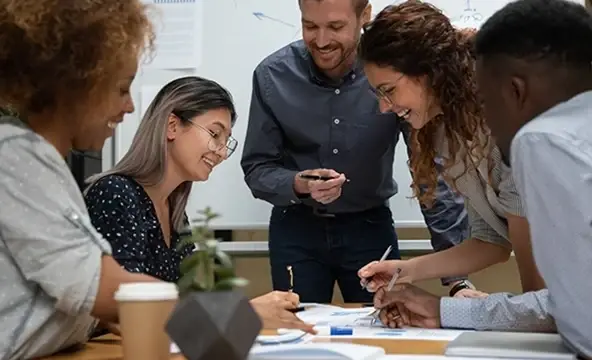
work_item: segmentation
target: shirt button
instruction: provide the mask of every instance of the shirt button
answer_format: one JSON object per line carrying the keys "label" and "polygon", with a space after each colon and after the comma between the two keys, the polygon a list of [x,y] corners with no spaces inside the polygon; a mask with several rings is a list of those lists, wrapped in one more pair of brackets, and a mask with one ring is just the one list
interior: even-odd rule
{"label": "shirt button", "polygon": [[339,95],[340,94],[340,90],[339,89],[335,89],[335,94]]}
{"label": "shirt button", "polygon": [[334,123],[337,124],[341,123],[340,122],[340,120],[338,119],[334,119]]}
{"label": "shirt button", "polygon": [[333,149],[333,154],[338,154],[339,150],[337,149]]}

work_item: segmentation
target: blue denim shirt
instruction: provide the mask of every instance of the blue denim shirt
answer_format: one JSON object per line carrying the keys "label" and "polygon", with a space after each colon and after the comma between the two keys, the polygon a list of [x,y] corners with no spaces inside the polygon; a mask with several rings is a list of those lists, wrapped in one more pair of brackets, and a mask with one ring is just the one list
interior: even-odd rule
{"label": "blue denim shirt", "polygon": [[[409,136],[409,127],[393,113],[380,113],[377,101],[359,63],[354,66],[351,71],[338,81],[329,79],[316,68],[304,44],[301,39],[286,46],[267,57],[256,67],[253,77],[253,88],[247,133],[241,163],[247,184],[255,197],[277,206],[286,206],[300,203],[325,209],[329,213],[357,212],[388,203],[389,198],[398,192],[397,184],[393,178],[393,166],[395,149],[401,133],[407,144]],[[423,215],[430,232],[433,248],[438,251],[449,248],[468,237],[468,222],[463,199],[440,178],[437,193],[437,199],[430,209],[422,208]],[[317,168],[329,168],[345,174],[350,181],[344,188],[339,199],[325,206],[309,198],[303,200],[294,193],[293,184],[295,175],[298,171]]]}

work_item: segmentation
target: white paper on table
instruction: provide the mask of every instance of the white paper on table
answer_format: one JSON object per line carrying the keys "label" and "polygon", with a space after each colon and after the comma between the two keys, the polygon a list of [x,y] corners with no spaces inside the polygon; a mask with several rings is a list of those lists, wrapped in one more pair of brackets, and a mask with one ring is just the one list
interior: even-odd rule
{"label": "white paper on table", "polygon": [[[375,360],[469,360],[464,357],[452,357],[441,355],[385,355]],[[502,359],[496,358],[479,358],[479,360],[500,360]]]}
{"label": "white paper on table", "polygon": [[355,344],[341,343],[313,343],[298,345],[282,345],[265,348],[259,348],[251,351],[247,360],[306,360],[310,359],[319,360],[380,360],[385,353],[385,350],[379,347]]}
{"label": "white paper on table", "polygon": [[156,38],[155,43],[156,51],[151,61],[142,66],[147,69],[159,69],[163,70],[178,69],[192,69],[200,66],[202,59],[203,35],[203,0],[143,0],[144,3],[149,5],[157,11],[151,11],[151,19],[155,26]]}
{"label": "white paper on table", "polygon": [[314,306],[296,315],[305,322],[318,326],[326,326],[353,327],[353,335],[339,335],[339,338],[357,338],[419,340],[449,341],[453,340],[465,331],[441,329],[408,328],[400,329],[390,329],[386,327],[379,321],[372,321],[371,313],[376,309],[371,307],[361,308],[344,308],[333,306]]}
{"label": "white paper on table", "polygon": [[338,338],[379,339],[406,340],[420,340],[443,341],[451,341],[457,338],[463,331],[439,329],[409,328],[395,329],[391,329],[384,327],[373,326],[371,327],[353,327],[353,335],[338,335]]}
{"label": "white paper on table", "polygon": [[313,306],[304,311],[297,313],[297,316],[306,323],[322,326],[370,326],[371,320],[370,314],[374,312],[375,309],[371,307],[357,308],[345,308],[334,306]]}

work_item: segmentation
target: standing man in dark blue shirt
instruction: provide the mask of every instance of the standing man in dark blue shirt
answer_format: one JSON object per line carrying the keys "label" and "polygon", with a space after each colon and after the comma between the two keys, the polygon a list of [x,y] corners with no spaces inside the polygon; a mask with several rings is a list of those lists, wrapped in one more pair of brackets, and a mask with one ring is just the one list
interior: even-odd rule
{"label": "standing man in dark blue shirt", "polygon": [[[408,129],[395,113],[380,114],[377,101],[356,58],[356,48],[363,23],[370,19],[371,7],[367,0],[300,0],[304,41],[293,42],[264,59],[254,71],[252,96],[247,134],[241,163],[247,184],[255,197],[273,204],[269,230],[269,243],[273,288],[286,291],[291,285],[287,267],[291,265],[294,276],[294,290],[303,302],[330,303],[332,298],[334,284],[337,280],[345,302],[369,302],[373,295],[361,288],[357,271],[368,262],[379,259],[390,244],[394,247],[388,258],[400,258],[392,214],[388,205],[389,198],[397,193],[397,185],[393,178],[394,151],[401,131],[407,141]],[[423,215],[431,233],[434,250],[442,250],[460,242],[469,235],[463,200],[442,181],[438,190],[438,199],[430,209],[422,208]],[[314,175],[328,177],[332,180],[309,180],[301,175]],[[459,279],[442,279],[446,285]]]}

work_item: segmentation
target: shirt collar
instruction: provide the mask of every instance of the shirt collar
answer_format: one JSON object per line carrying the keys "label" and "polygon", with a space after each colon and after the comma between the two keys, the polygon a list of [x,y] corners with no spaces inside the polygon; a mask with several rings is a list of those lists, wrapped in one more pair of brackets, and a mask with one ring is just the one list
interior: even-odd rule
{"label": "shirt collar", "polygon": [[309,51],[305,47],[303,50],[303,57],[307,65],[310,78],[310,80],[319,85],[327,87],[338,87],[348,83],[363,75],[363,68],[362,63],[357,57],[352,68],[339,80],[331,79],[324,74],[318,67],[315,63]]}

